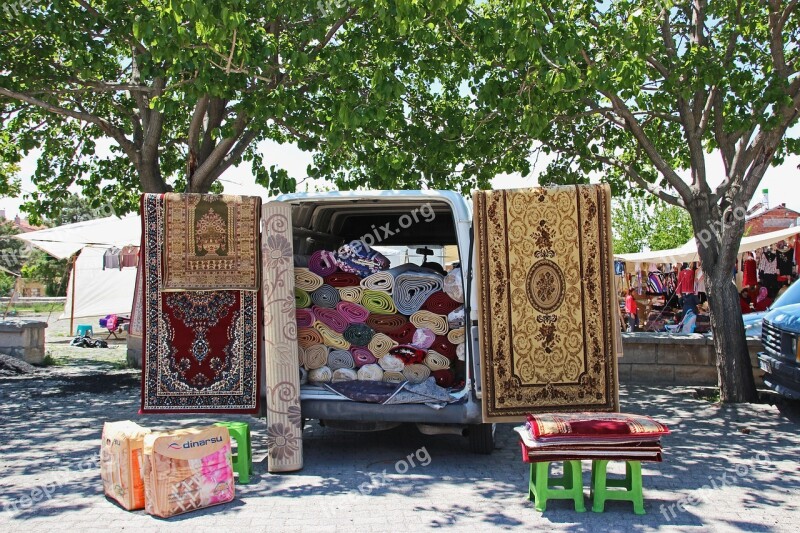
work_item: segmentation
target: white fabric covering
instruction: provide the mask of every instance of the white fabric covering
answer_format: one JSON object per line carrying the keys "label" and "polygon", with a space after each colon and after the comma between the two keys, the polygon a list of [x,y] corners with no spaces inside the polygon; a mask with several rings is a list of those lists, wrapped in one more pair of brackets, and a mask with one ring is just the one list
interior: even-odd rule
{"label": "white fabric covering", "polygon": [[[76,260],[74,277],[75,287],[75,298],[74,317],[87,317],[104,316],[108,314],[119,314],[130,316],[135,286],[136,268],[110,269],[103,270],[103,255],[107,248],[103,247],[85,246]],[[73,276],[70,275],[64,311],[60,318],[69,318],[72,307],[73,283]]]}

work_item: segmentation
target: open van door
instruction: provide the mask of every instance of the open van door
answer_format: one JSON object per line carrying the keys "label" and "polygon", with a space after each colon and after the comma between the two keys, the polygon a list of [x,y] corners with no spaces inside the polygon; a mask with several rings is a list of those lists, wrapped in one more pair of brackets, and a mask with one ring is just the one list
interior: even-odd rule
{"label": "open van door", "polygon": [[610,212],[610,188],[606,185],[581,185],[564,187],[515,190],[478,191],[473,196],[473,220],[475,231],[483,421],[487,422],[522,422],[526,413],[561,411],[618,411],[617,347],[619,332],[616,316],[618,304],[614,286]]}

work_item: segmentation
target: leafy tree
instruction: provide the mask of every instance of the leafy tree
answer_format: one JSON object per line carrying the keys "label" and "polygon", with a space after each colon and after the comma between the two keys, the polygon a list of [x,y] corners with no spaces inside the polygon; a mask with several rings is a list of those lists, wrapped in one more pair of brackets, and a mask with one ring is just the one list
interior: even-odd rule
{"label": "leafy tree", "polygon": [[[577,0],[477,1],[462,20],[447,17],[452,41],[469,52],[470,74],[462,80],[474,96],[473,128],[491,132],[497,153],[505,153],[514,142],[526,154],[531,146],[556,156],[541,181],[545,183],[585,182],[590,172],[601,172],[618,193],[637,187],[689,213],[706,277],[721,397],[724,402],[755,400],[756,391],[734,284],[731,278],[742,234],[746,209],[767,169],[790,153],[800,152],[797,130],[791,130],[800,113],[800,8],[797,1],[682,0],[647,2],[616,0],[602,3]],[[722,159],[724,175],[709,176],[705,158],[711,153]]]}
{"label": "leafy tree", "polygon": [[12,237],[20,231],[9,221],[3,219],[0,223],[0,295],[4,296],[8,296],[14,287],[16,277],[19,276],[26,251],[24,243],[18,239]]}
{"label": "leafy tree", "polygon": [[614,236],[613,244],[615,253],[634,253],[649,250],[662,250],[675,248],[684,244],[693,237],[691,219],[686,211],[654,198],[645,198],[638,195],[624,200],[616,200],[612,206],[612,224]]}
{"label": "leafy tree", "polygon": [[691,218],[687,211],[676,206],[657,201],[654,210],[652,221],[653,225],[648,236],[648,245],[650,250],[662,250],[675,248],[684,244],[694,237]]}
{"label": "leafy tree", "polygon": [[35,280],[44,284],[45,288],[45,292],[47,296],[66,296],[67,281],[69,273],[69,260],[65,259],[60,260],[53,257],[40,250],[34,250],[30,255],[24,266],[21,268],[22,278]]}
{"label": "leafy tree", "polygon": [[646,203],[640,198],[635,198],[630,201],[615,201],[612,206],[613,253],[635,253],[645,251],[649,229],[649,216]]}

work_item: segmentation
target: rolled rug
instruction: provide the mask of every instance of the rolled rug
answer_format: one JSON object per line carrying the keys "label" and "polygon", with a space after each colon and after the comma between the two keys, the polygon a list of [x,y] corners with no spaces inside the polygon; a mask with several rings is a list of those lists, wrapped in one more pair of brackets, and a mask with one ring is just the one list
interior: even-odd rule
{"label": "rolled rug", "polygon": [[390,354],[388,354],[380,359],[378,363],[382,369],[386,372],[391,371],[398,372],[402,372],[405,365],[402,359]]}
{"label": "rolled rug", "polygon": [[343,287],[339,288],[340,299],[343,301],[354,302],[352,303],[360,304],[362,299],[363,293],[363,289],[359,286],[357,287]]}
{"label": "rolled rug", "polygon": [[332,373],[331,369],[325,366],[315,369],[309,371],[308,376],[308,381],[313,384],[326,383],[330,382],[332,378]]}
{"label": "rolled rug", "polygon": [[356,371],[350,368],[341,368],[333,371],[331,382],[334,383],[346,381],[354,381],[358,379],[358,376]]}
{"label": "rolled rug", "polygon": [[406,381],[406,379],[403,373],[398,371],[384,371],[382,381],[390,383],[402,383]]}
{"label": "rolled rug", "polygon": [[352,286],[359,286],[360,282],[362,281],[360,277],[352,273],[346,272],[337,272],[324,277],[324,283],[337,288]]}
{"label": "rolled rug", "polygon": [[315,306],[326,308],[334,308],[339,303],[340,299],[339,291],[335,288],[329,285],[323,284],[321,287],[311,293],[311,300]]}
{"label": "rolled rug", "polygon": [[402,372],[407,381],[413,384],[418,384],[424,382],[431,374],[431,369],[422,364],[412,364],[405,367]]}
{"label": "rolled rug", "polygon": [[443,291],[437,291],[430,296],[425,302],[422,307],[423,310],[426,310],[439,315],[445,315],[461,306],[462,304],[454,300]]}
{"label": "rolled rug", "polygon": [[359,275],[359,277],[364,278],[374,273],[385,270],[389,267],[389,260],[382,254],[372,249],[365,243],[359,240],[355,240],[348,244],[344,245],[337,250],[336,257],[337,264],[341,270]]}
{"label": "rolled rug", "polygon": [[373,364],[377,362],[377,358],[365,347],[351,347],[350,352],[353,358],[355,367],[358,368],[369,364]]}
{"label": "rolled rug", "polygon": [[357,323],[353,323],[348,326],[343,333],[344,339],[352,345],[355,346],[367,346],[374,336],[375,332],[374,330],[365,324]]}
{"label": "rolled rug", "polygon": [[404,365],[421,364],[424,360],[426,356],[426,351],[407,345],[399,345],[391,349],[387,357],[392,356],[400,359]]}
{"label": "rolled rug", "polygon": [[410,344],[413,340],[414,333],[416,328],[412,323],[407,323],[399,328],[393,331],[387,332],[386,334],[395,341],[400,344]]}
{"label": "rolled rug", "polygon": [[440,387],[447,388],[451,387],[454,383],[455,379],[454,375],[452,371],[448,369],[441,370],[437,370],[432,372],[432,376],[435,378],[436,382]]}
{"label": "rolled rug", "polygon": [[298,328],[297,334],[298,340],[298,345],[302,348],[306,349],[317,344],[322,344],[323,339],[320,333],[315,328],[302,327],[304,328]]}
{"label": "rolled rug", "polygon": [[424,364],[432,370],[436,371],[449,369],[451,363],[449,359],[445,356],[433,350],[428,350],[427,354],[424,360]]}
{"label": "rolled rug", "polygon": [[368,345],[368,349],[375,357],[379,359],[388,354],[391,348],[398,345],[398,343],[383,333],[376,333]]}
{"label": "rolled rug", "polygon": [[434,350],[440,353],[452,361],[452,360],[456,359],[456,346],[448,340],[446,336],[438,335],[430,347],[430,349]]}
{"label": "rolled rug", "polygon": [[313,324],[316,319],[313,313],[310,309],[295,309],[296,321],[298,328],[310,328]]}
{"label": "rolled rug", "polygon": [[350,343],[344,339],[344,337],[340,334],[321,322],[317,321],[314,325],[314,329],[318,331],[322,337],[324,344],[332,348],[346,350],[350,348]]}
{"label": "rolled rug", "polygon": [[323,283],[323,278],[320,276],[312,272],[307,268],[295,268],[294,271],[295,283],[295,287],[303,290],[307,292],[312,292],[320,287]]}
{"label": "rolled rug", "polygon": [[308,267],[310,271],[322,277],[335,273],[338,269],[336,262],[335,254],[332,252],[324,250],[318,250],[311,255],[308,261]]}
{"label": "rolled rug", "polygon": [[318,344],[305,349],[304,354],[304,365],[308,370],[312,370],[326,366],[328,358],[329,349],[324,345]]}
{"label": "rolled rug", "polygon": [[450,342],[455,345],[461,344],[461,343],[465,342],[465,328],[460,328],[453,329],[447,333],[447,337]]}
{"label": "rolled rug", "polygon": [[382,368],[376,364],[368,364],[358,369],[357,374],[358,380],[367,381],[382,381],[384,373]]}
{"label": "rolled rug", "polygon": [[370,313],[388,315],[397,313],[397,308],[391,296],[384,292],[369,290],[363,290],[361,301],[361,305],[367,309]]}
{"label": "rolled rug", "polygon": [[301,366],[299,369],[300,375],[300,384],[303,385],[308,383],[308,372],[306,369]]}
{"label": "rolled rug", "polygon": [[299,288],[295,288],[295,308],[306,308],[311,307],[312,301],[310,295],[305,291]]}
{"label": "rolled rug", "polygon": [[461,361],[465,361],[466,349],[466,345],[463,343],[456,346],[456,355],[458,360]]}
{"label": "rolled rug", "polygon": [[374,290],[384,292],[391,294],[394,287],[394,277],[389,272],[383,271],[372,274],[360,281],[360,284],[363,289]]}
{"label": "rolled rug", "polygon": [[336,309],[327,308],[312,306],[312,312],[319,322],[321,322],[328,326],[335,331],[342,334],[349,325],[349,321]]}
{"label": "rolled rug", "polygon": [[460,268],[455,268],[444,277],[443,284],[443,291],[451,298],[455,301],[460,303],[464,303],[464,298],[462,272]]}
{"label": "rolled rug", "polygon": [[369,315],[369,311],[360,305],[359,304],[347,301],[341,301],[336,305],[336,310],[346,319],[348,323],[365,323]]}
{"label": "rolled rug", "polygon": [[408,323],[408,319],[402,315],[396,314],[370,314],[366,320],[366,324],[373,328],[376,332],[385,333],[396,330],[404,325]]}
{"label": "rolled rug", "polygon": [[419,310],[431,294],[441,290],[443,276],[433,272],[408,265],[403,265],[389,271],[395,276],[395,284],[392,297],[399,313],[406,315],[411,315]]}
{"label": "rolled rug", "polygon": [[410,344],[415,347],[421,349],[426,350],[431,347],[436,338],[436,334],[429,329],[425,328],[420,328],[415,331],[413,337],[412,341]]}
{"label": "rolled rug", "polygon": [[455,329],[460,328],[465,326],[465,315],[463,306],[447,314],[447,318],[448,324],[450,329]]}
{"label": "rolled rug", "polygon": [[351,369],[355,367],[353,356],[349,351],[343,350],[331,350],[328,355],[327,366],[333,370],[345,368]]}
{"label": "rolled rug", "polygon": [[448,333],[449,329],[447,318],[443,315],[439,315],[428,311],[423,310],[415,313],[410,316],[410,322],[418,328],[426,328],[432,330],[437,335],[445,335]]}

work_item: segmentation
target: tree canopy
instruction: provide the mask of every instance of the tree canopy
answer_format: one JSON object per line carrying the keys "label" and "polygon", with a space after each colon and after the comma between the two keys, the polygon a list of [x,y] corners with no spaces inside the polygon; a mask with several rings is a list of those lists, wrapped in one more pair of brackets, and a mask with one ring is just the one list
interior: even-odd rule
{"label": "tree canopy", "polygon": [[636,196],[635,197],[616,200],[612,206],[613,247],[615,253],[634,253],[650,250],[662,250],[675,248],[684,244],[693,237],[691,218],[685,210],[656,199],[649,202],[647,198]]}

